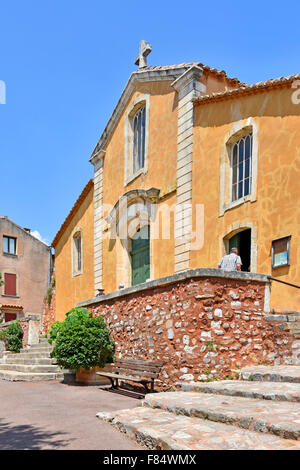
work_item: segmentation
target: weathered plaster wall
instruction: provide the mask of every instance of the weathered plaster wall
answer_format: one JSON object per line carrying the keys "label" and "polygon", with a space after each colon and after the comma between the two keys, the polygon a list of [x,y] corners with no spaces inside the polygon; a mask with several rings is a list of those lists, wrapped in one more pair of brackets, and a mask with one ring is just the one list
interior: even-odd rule
{"label": "weathered plaster wall", "polygon": [[[55,248],[56,297],[56,320],[63,320],[67,312],[74,307],[76,303],[86,297],[94,296],[94,261],[93,208],[93,187],[90,190],[59,240]],[[72,234],[75,228],[81,228],[82,240],[82,273],[78,275],[73,276],[72,267]]]}
{"label": "weathered plaster wall", "polygon": [[171,389],[179,381],[205,380],[209,378],[223,378],[231,374],[231,370],[247,365],[256,364],[291,363],[293,359],[293,338],[288,332],[282,331],[273,323],[264,320],[265,281],[260,280],[241,274],[234,278],[218,276],[217,270],[213,270],[216,274],[197,276],[196,272],[186,271],[181,278],[174,276],[144,286],[143,290],[136,288],[122,295],[122,292],[105,296],[101,301],[95,299],[80,304],[86,306],[96,315],[103,315],[116,342],[116,356],[148,360],[160,360],[165,361],[156,389]]}
{"label": "weathered plaster wall", "polygon": [[[193,176],[193,204],[204,204],[204,248],[191,252],[191,267],[207,266],[216,267],[220,258],[224,253],[223,237],[233,231],[243,227],[250,227],[257,237],[257,246],[252,256],[257,256],[256,272],[271,274],[279,279],[300,285],[300,231],[300,207],[298,203],[300,196],[300,129],[299,124],[300,107],[292,103],[291,97],[293,89],[286,88],[229,100],[204,104],[195,107],[194,153]],[[226,156],[226,140],[237,128],[253,124],[257,131],[257,186],[255,198],[227,211],[220,215],[220,194],[222,190],[220,181],[221,163]],[[300,310],[300,290],[273,282],[271,307],[286,310]],[[271,240],[292,234],[290,266],[271,270]]]}
{"label": "weathered plaster wall", "polygon": [[[17,274],[17,296],[8,296],[4,295],[4,285],[0,289],[0,304],[7,305],[21,305],[25,315],[30,314],[41,314],[43,309],[43,300],[48,287],[49,267],[49,247],[13,223],[8,219],[1,217],[0,220],[0,271],[2,275],[2,279],[4,279],[4,272]],[[17,255],[3,254],[3,235],[17,238]]]}

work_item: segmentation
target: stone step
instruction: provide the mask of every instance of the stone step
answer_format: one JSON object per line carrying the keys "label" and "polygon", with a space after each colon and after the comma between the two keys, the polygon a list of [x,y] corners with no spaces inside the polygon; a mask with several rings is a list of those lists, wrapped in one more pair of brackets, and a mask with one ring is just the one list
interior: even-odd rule
{"label": "stone step", "polygon": [[15,357],[8,356],[5,360],[5,364],[36,364],[45,365],[56,364],[56,360],[54,359],[49,357],[45,358],[33,358]]}
{"label": "stone step", "polygon": [[300,450],[300,442],[294,440],[282,439],[276,436],[250,431],[221,423],[184,416],[180,416],[157,409],[153,409],[145,407],[139,407],[131,409],[118,411],[110,413],[99,412],[97,417],[111,423],[111,424],[129,437],[148,449],[159,450],[282,450]]}
{"label": "stone step", "polygon": [[2,371],[7,370],[21,372],[27,373],[31,372],[38,373],[52,373],[57,372],[61,370],[57,365],[51,365],[29,364],[31,365],[23,364],[13,364],[9,363],[11,364],[1,364],[0,368],[1,368]]}
{"label": "stone step", "polygon": [[255,382],[231,380],[226,380],[222,381],[211,382],[203,383],[205,382],[184,383],[180,384],[182,391],[207,393],[227,396],[235,396],[265,400],[282,401],[300,402],[300,383],[288,383],[283,382],[279,383],[269,382]]}
{"label": "stone step", "polygon": [[280,315],[295,316],[300,317],[300,311],[283,310],[279,310],[273,309],[272,311],[271,309],[270,315]]}
{"label": "stone step", "polygon": [[51,358],[49,353],[44,352],[44,353],[21,353],[22,352],[15,354],[9,354],[5,353],[3,354],[3,358],[6,358],[11,357],[9,358],[15,357],[25,359],[44,359]]}
{"label": "stone step", "polygon": [[64,372],[48,373],[25,373],[16,371],[6,370],[2,370],[0,365],[0,379],[11,381],[23,381],[30,382],[41,381],[60,380],[64,380]]}
{"label": "stone step", "polygon": [[48,342],[48,338],[42,337],[42,335],[39,339],[39,343],[45,343],[50,344]]}
{"label": "stone step", "polygon": [[42,347],[40,345],[36,345],[36,347],[32,346],[29,348],[25,348],[20,350],[20,353],[37,353],[39,352],[44,353],[46,352],[50,354],[54,348],[46,346]]}
{"label": "stone step", "polygon": [[218,395],[206,393],[188,392],[165,392],[146,395],[143,404],[150,408],[158,408],[171,413],[189,416],[223,423],[237,426],[252,431],[270,434],[274,434],[282,438],[300,440],[300,403],[286,402],[278,402],[263,400]]}
{"label": "stone step", "polygon": [[48,341],[47,339],[42,339],[44,340],[39,340],[39,343],[35,344],[33,344],[29,347],[42,346],[49,346],[53,347],[53,343],[52,346]]}
{"label": "stone step", "polygon": [[296,365],[294,366],[278,365],[280,366],[252,366],[246,367],[241,369],[239,377],[240,380],[257,381],[283,382],[300,383],[300,367]]}
{"label": "stone step", "polygon": [[300,322],[300,316],[298,312],[291,313],[289,314],[284,314],[283,312],[280,314],[269,314],[265,315],[264,319],[267,321],[271,321],[290,322]]}

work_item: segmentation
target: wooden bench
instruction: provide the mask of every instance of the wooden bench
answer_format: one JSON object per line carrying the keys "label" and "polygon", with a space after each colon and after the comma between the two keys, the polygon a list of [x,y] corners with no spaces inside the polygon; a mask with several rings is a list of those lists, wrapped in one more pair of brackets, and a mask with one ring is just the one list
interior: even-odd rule
{"label": "wooden bench", "polygon": [[[154,381],[158,376],[160,372],[161,368],[164,363],[157,361],[146,361],[131,359],[118,359],[114,364],[112,370],[109,372],[96,372],[97,375],[104,376],[110,379],[112,386],[115,390],[119,385],[119,380],[128,381],[139,383],[143,385],[146,391],[146,393],[150,392],[154,392]],[[149,390],[148,384],[150,384],[150,388]]]}

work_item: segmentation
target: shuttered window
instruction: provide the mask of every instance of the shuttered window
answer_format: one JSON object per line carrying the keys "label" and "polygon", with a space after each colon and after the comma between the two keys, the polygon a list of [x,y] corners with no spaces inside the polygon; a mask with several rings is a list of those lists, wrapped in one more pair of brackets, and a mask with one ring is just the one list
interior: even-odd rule
{"label": "shuttered window", "polygon": [[4,276],[4,294],[6,295],[15,296],[17,295],[16,288],[16,274],[5,273]]}

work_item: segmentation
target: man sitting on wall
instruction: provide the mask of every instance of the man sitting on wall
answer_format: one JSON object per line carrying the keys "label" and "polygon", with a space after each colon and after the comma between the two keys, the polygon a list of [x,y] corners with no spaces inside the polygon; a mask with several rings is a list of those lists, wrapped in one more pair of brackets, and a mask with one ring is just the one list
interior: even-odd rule
{"label": "man sitting on wall", "polygon": [[230,254],[226,255],[223,257],[218,265],[218,268],[227,271],[240,271],[241,269],[242,262],[240,257],[238,254],[238,249],[236,248],[232,248]]}

